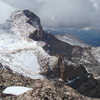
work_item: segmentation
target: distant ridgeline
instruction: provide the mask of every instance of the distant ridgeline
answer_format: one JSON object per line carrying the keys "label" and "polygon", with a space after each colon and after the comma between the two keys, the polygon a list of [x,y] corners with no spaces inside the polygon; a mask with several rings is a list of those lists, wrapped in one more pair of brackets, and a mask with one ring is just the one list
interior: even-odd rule
{"label": "distant ridgeline", "polygon": [[78,38],[85,43],[89,45],[96,46],[100,46],[100,30],[83,30],[69,29],[58,29],[60,30],[56,29],[58,30],[54,29],[56,30],[53,29],[49,30],[47,29],[44,31],[56,34],[68,34],[76,36]]}

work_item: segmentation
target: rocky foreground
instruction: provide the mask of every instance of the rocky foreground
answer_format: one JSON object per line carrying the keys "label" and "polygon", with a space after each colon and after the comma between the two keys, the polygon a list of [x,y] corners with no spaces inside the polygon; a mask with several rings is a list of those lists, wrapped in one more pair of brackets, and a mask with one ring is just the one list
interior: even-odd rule
{"label": "rocky foreground", "polygon": [[[17,73],[12,73],[11,70],[7,69],[1,69],[0,72],[0,100],[100,100],[98,99],[94,99],[83,96],[75,91],[75,90],[70,87],[66,85],[61,81],[56,81],[50,80],[44,79],[46,80],[35,80],[28,78],[24,77],[21,75],[15,74]],[[25,93],[24,94],[19,96],[9,95],[3,94],[2,91],[7,87],[9,86],[24,86],[33,88],[33,90]]]}

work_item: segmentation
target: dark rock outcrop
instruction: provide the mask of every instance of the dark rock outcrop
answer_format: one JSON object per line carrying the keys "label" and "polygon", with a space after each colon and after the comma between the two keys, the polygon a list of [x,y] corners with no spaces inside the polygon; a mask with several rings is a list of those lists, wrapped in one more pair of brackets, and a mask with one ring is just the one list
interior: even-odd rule
{"label": "dark rock outcrop", "polygon": [[36,29],[36,31],[35,32],[30,34],[29,37],[30,38],[31,38],[38,41],[42,39],[43,35],[43,31],[40,21],[39,17],[37,16],[32,12],[28,10],[23,10],[24,14],[30,19],[26,22],[28,23],[35,27]]}

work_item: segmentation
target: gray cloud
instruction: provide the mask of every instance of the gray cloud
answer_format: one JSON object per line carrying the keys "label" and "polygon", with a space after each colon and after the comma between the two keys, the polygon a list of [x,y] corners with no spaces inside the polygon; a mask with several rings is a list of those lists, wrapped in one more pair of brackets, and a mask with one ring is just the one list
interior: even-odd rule
{"label": "gray cloud", "polygon": [[[100,0],[1,0],[4,2],[10,5],[11,7],[19,9],[27,9],[31,10],[37,14],[41,19],[42,23],[44,27],[55,28],[63,28],[61,27],[65,28],[68,27],[72,28],[76,28],[93,27],[98,27],[100,26],[99,23],[100,22],[99,19],[100,14],[99,13],[100,9],[99,11],[100,4]],[[9,12],[8,10],[7,14]]]}
{"label": "gray cloud", "polygon": [[9,5],[4,3],[1,1],[0,2],[0,23],[2,23],[7,20],[7,19],[15,9],[10,6]]}

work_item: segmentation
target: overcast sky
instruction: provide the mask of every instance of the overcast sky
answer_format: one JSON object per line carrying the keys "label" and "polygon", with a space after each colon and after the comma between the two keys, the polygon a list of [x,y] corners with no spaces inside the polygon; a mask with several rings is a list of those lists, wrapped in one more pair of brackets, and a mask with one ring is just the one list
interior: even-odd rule
{"label": "overcast sky", "polygon": [[32,11],[36,14],[41,18],[42,25],[45,27],[50,28],[84,28],[88,29],[88,27],[91,28],[99,28],[100,26],[100,0],[0,0],[0,23],[4,22],[10,15],[14,10],[21,9],[28,9]]}

